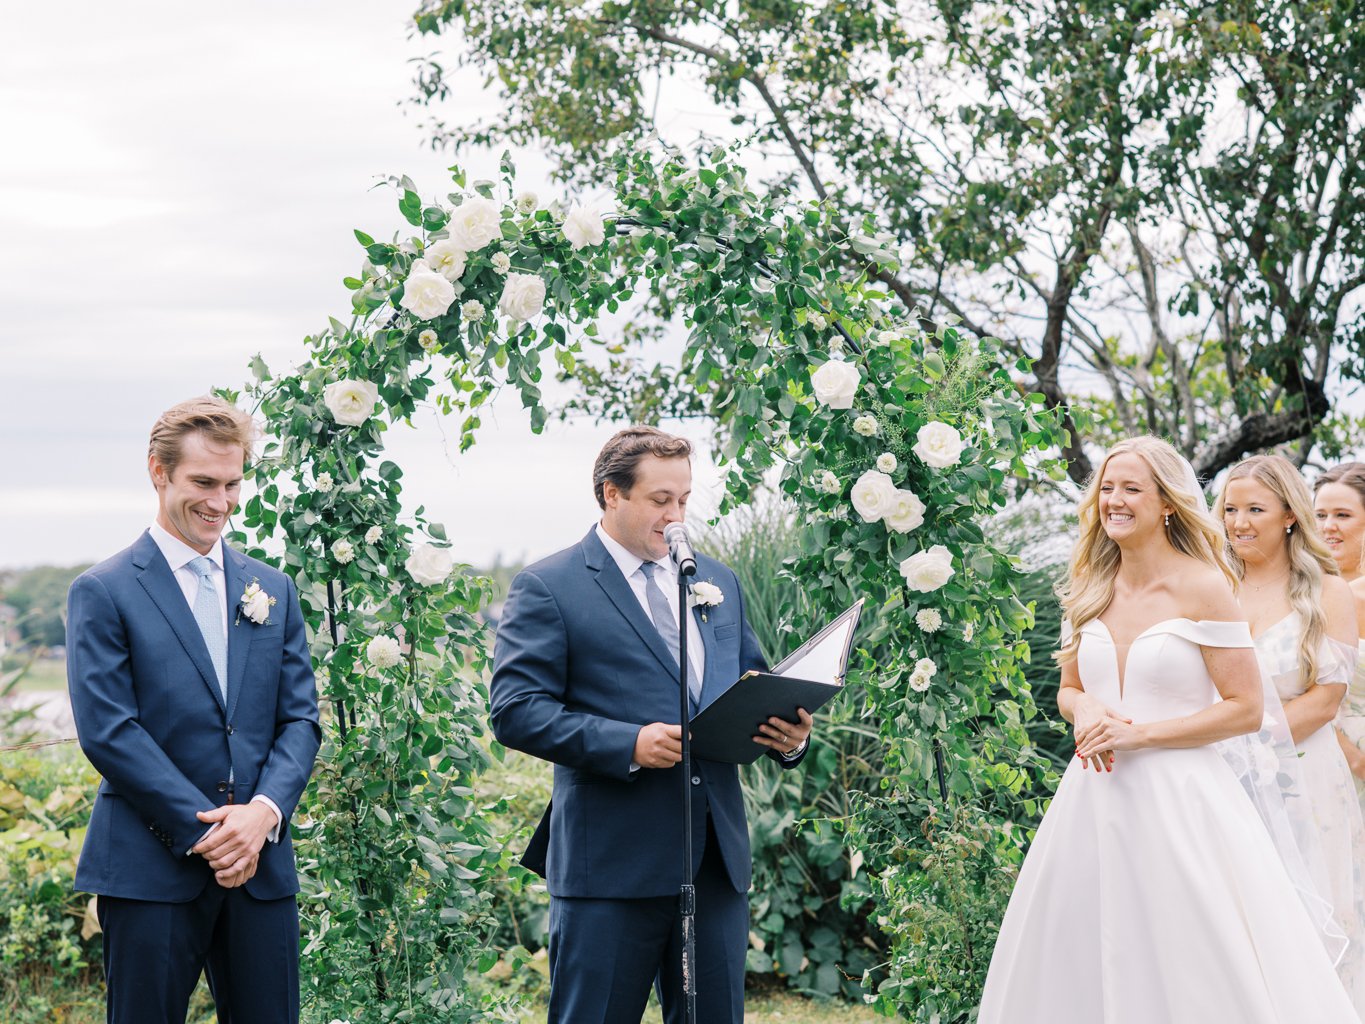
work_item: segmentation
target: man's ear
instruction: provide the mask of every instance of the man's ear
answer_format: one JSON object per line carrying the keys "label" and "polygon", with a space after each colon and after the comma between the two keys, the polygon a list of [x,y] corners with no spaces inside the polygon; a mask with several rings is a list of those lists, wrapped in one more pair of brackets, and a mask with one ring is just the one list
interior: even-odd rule
{"label": "man's ear", "polygon": [[165,486],[168,481],[169,477],[159,459],[154,454],[148,456],[148,473],[154,488],[159,491]]}

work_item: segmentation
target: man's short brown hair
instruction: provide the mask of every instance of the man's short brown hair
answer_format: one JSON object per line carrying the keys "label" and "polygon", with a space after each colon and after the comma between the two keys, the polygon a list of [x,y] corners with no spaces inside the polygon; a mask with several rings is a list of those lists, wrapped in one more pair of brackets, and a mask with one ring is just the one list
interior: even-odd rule
{"label": "man's short brown hair", "polygon": [[255,433],[254,426],[250,416],[222,398],[215,396],[201,396],[177,404],[161,414],[152,428],[149,441],[149,458],[154,456],[165,469],[168,476],[172,475],[182,456],[182,444],[184,437],[192,433],[201,433],[207,442],[221,447],[238,446],[243,449],[245,461],[250,461]]}
{"label": "man's short brown hair", "polygon": [[640,460],[648,455],[664,458],[690,458],[693,450],[690,442],[685,438],[671,435],[651,426],[632,426],[614,434],[600,451],[595,463],[593,479],[595,496],[600,508],[606,509],[604,486],[609,480],[627,496],[635,484]]}

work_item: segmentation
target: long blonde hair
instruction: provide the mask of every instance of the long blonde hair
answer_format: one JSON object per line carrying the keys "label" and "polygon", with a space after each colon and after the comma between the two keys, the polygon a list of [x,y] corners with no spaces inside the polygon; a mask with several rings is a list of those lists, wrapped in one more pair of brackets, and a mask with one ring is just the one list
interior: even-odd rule
{"label": "long blonde hair", "polygon": [[[1215,514],[1222,523],[1228,484],[1237,479],[1251,478],[1269,489],[1296,520],[1283,540],[1287,547],[1290,567],[1288,594],[1291,606],[1304,626],[1300,639],[1300,662],[1305,689],[1315,684],[1318,672],[1320,647],[1326,634],[1326,616],[1322,607],[1322,579],[1325,574],[1339,575],[1338,565],[1317,529],[1312,497],[1297,469],[1284,457],[1277,455],[1259,455],[1243,460],[1230,470],[1215,505]],[[1228,558],[1239,578],[1245,576],[1245,565],[1233,548],[1230,539],[1226,541]]]}
{"label": "long blonde hair", "polygon": [[1064,617],[1072,627],[1071,637],[1053,656],[1061,664],[1076,658],[1081,626],[1100,615],[1111,602],[1122,556],[1118,545],[1105,533],[1099,510],[1100,488],[1107,463],[1118,454],[1136,454],[1150,467],[1161,500],[1172,508],[1166,534],[1174,549],[1220,570],[1235,589],[1239,580],[1225,556],[1226,540],[1217,523],[1210,517],[1205,499],[1190,464],[1166,441],[1146,435],[1122,440],[1110,448],[1089,481],[1078,507],[1080,534],[1072,554],[1067,582],[1059,591]]}

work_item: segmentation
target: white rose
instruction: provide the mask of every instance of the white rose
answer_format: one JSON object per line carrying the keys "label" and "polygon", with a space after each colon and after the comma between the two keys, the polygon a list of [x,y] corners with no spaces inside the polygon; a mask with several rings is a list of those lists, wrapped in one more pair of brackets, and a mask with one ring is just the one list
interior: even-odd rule
{"label": "white rose", "polygon": [[827,493],[836,495],[842,493],[842,484],[838,477],[831,471],[825,471],[820,480],[820,487]]}
{"label": "white rose", "polygon": [[818,330],[824,330],[827,326],[827,322],[825,317],[818,313],[813,313],[808,316],[807,321],[808,325]]}
{"label": "white rose", "polygon": [[334,488],[334,480],[330,473],[324,472],[316,476],[314,489],[321,493],[328,493]]}
{"label": "white rose", "polygon": [[958,463],[964,446],[959,432],[947,424],[939,422],[930,422],[921,427],[917,433],[917,443],[912,450],[924,462],[933,468],[944,468]]}
{"label": "white rose", "polygon": [[386,635],[380,635],[372,638],[365,647],[365,655],[370,664],[376,668],[382,669],[392,667],[400,663],[401,659],[401,651],[397,640]]}
{"label": "white rose", "polygon": [[898,332],[893,330],[887,330],[879,332],[875,335],[875,339],[879,344],[888,345],[894,341],[899,339],[900,336]]}
{"label": "white rose", "polygon": [[974,637],[974,623],[968,622],[963,629],[962,638],[964,642],[971,642]]}
{"label": "white rose", "polygon": [[399,304],[419,319],[426,320],[445,314],[456,298],[452,283],[421,261],[414,263],[404,285],[404,292]]}
{"label": "white rose", "polygon": [[424,262],[434,271],[452,283],[460,279],[466,267],[467,260],[465,251],[456,246],[448,237],[433,243],[427,247],[424,253]]}
{"label": "white rose", "polygon": [[915,620],[918,627],[923,631],[929,633],[938,631],[942,625],[942,617],[940,612],[933,608],[923,608],[916,613]]}
{"label": "white rose", "polygon": [[869,437],[876,435],[878,432],[878,425],[875,417],[868,415],[863,415],[856,418],[853,423],[853,430],[862,436]]}
{"label": "white rose", "polygon": [[894,472],[898,466],[898,461],[894,454],[887,452],[878,456],[875,465],[878,470],[888,474]]}
{"label": "white rose", "polygon": [[921,500],[911,490],[897,489],[893,493],[891,506],[883,514],[883,521],[888,529],[901,533],[907,533],[915,529],[923,523],[925,507]]}
{"label": "white rose", "polygon": [[540,313],[544,303],[546,290],[544,281],[536,274],[510,273],[507,277],[499,303],[499,310],[510,319],[521,321],[529,320]]}
{"label": "white rose", "polygon": [[925,658],[918,660],[909,680],[909,687],[916,692],[925,692],[930,688],[931,681],[937,670],[937,665],[930,659]]}
{"label": "white rose", "polygon": [[442,585],[453,569],[453,556],[448,548],[442,548],[429,544],[424,544],[412,550],[405,564],[407,571],[418,584],[429,586]]}
{"label": "white rose", "polygon": [[351,562],[354,558],[354,549],[352,544],[347,540],[343,539],[339,539],[332,546],[332,553],[335,560],[340,564],[346,564]]}
{"label": "white rose", "polygon": [[363,538],[367,544],[375,544],[382,538],[383,532],[380,526],[376,525],[369,528]]}
{"label": "white rose", "polygon": [[437,334],[433,329],[428,328],[421,331],[418,337],[420,347],[427,353],[432,353],[437,349],[439,342]]}
{"label": "white rose", "polygon": [[505,274],[510,270],[511,264],[510,256],[503,252],[498,252],[493,255],[490,262],[495,271],[499,273]]}
{"label": "white rose", "polygon": [[877,522],[888,512],[893,510],[896,500],[897,491],[890,477],[875,470],[868,470],[862,474],[853,486],[850,497],[854,508],[866,522]]}
{"label": "white rose", "polygon": [[925,593],[941,588],[954,574],[951,554],[944,545],[935,545],[926,551],[919,552],[901,562],[899,570],[909,588],[918,592]]}
{"label": "white rose", "polygon": [[588,246],[600,245],[604,240],[605,234],[602,214],[595,208],[576,202],[566,215],[563,225],[564,235],[574,250],[580,250]]}
{"label": "white rose", "polygon": [[713,583],[703,581],[693,584],[692,591],[695,602],[700,605],[714,606],[723,603],[724,595],[720,587]]}
{"label": "white rose", "polygon": [[539,202],[537,194],[532,191],[524,191],[518,194],[515,201],[518,211],[524,214],[528,214],[533,212],[539,207]]}
{"label": "white rose", "polygon": [[852,407],[854,395],[861,381],[861,372],[858,367],[839,359],[829,359],[811,374],[811,383],[817,400],[833,409],[847,409]]}
{"label": "white rose", "polygon": [[461,312],[465,319],[473,321],[478,321],[483,319],[486,314],[486,310],[482,303],[477,300],[468,300],[461,307]]}
{"label": "white rose", "polygon": [[350,379],[344,379],[328,385],[324,392],[324,403],[338,425],[357,426],[366,422],[371,416],[378,397],[378,388],[373,382]]}
{"label": "white rose", "polygon": [[451,242],[466,253],[475,252],[485,247],[488,243],[501,236],[501,209],[492,200],[481,197],[475,197],[467,200],[453,210],[447,229]]}
{"label": "white rose", "polygon": [[259,624],[268,621],[270,608],[274,602],[272,598],[257,586],[248,591],[242,602],[242,611],[250,620]]}

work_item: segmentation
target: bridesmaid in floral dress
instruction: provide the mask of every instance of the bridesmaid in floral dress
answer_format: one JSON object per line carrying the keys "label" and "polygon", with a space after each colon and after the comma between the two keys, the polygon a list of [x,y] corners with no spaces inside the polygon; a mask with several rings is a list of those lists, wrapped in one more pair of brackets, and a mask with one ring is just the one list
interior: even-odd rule
{"label": "bridesmaid in floral dress", "polygon": [[1261,666],[1278,691],[1293,739],[1301,755],[1300,767],[1326,865],[1328,892],[1335,919],[1351,942],[1337,968],[1358,1012],[1365,1012],[1365,877],[1365,824],[1349,767],[1335,736],[1334,722],[1355,668],[1358,637],[1354,597],[1348,584],[1337,575],[1337,565],[1317,530],[1311,495],[1295,467],[1282,456],[1254,456],[1232,467],[1215,507],[1227,534],[1231,560],[1242,581],[1238,599],[1249,621]]}

